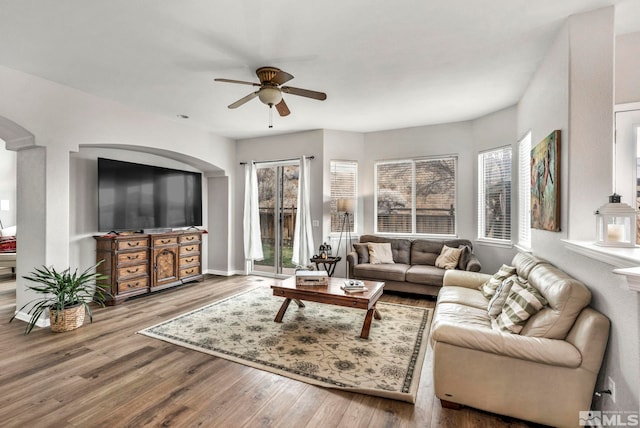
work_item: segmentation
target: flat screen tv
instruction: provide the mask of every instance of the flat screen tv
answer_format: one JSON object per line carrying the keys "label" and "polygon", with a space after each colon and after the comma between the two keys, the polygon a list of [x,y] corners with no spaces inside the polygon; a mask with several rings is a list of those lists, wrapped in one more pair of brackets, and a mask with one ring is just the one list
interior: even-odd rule
{"label": "flat screen tv", "polygon": [[157,229],[176,228],[202,225],[202,173],[192,172],[102,158],[98,158],[98,180],[99,230],[104,232],[109,231],[135,231],[147,229]]}

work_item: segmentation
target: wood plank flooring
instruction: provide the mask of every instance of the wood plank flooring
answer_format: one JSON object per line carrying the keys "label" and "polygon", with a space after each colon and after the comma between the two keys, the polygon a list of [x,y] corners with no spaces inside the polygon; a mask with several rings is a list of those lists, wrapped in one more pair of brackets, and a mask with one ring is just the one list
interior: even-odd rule
{"label": "wood plank flooring", "polygon": [[[28,336],[23,335],[25,324],[19,321],[7,324],[15,309],[15,292],[6,286],[8,279],[0,279],[4,287],[0,288],[0,420],[3,427],[356,427],[508,427],[517,428],[533,426],[520,421],[466,408],[457,411],[442,408],[433,393],[430,353],[425,358],[416,405],[397,401],[317,387],[136,334],[141,329],[252,287],[269,285],[274,281],[266,278],[237,276],[233,277],[209,277],[202,283],[189,284],[126,302],[116,307],[98,308],[94,311],[94,322],[72,332],[52,334],[48,329],[36,329]],[[384,294],[381,301],[427,307],[435,306],[432,300],[398,295]]]}

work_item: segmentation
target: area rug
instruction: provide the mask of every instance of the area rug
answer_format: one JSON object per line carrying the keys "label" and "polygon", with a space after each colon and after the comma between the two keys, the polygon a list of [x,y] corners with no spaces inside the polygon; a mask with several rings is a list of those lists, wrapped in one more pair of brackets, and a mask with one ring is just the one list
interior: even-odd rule
{"label": "area rug", "polygon": [[366,311],[358,309],[308,302],[302,309],[292,302],[281,323],[275,323],[274,319],[284,299],[273,296],[270,288],[260,287],[214,303],[140,331],[144,335],[312,384],[414,403],[424,360],[431,317],[431,309],[380,302],[376,305],[383,319],[372,322],[369,340],[359,337]]}

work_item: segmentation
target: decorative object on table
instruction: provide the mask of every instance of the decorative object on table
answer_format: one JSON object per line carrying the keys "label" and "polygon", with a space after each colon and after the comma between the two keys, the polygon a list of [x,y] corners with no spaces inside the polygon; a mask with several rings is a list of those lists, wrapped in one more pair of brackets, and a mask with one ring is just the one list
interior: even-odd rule
{"label": "decorative object on table", "polygon": [[327,285],[329,277],[327,271],[312,271],[307,270],[296,272],[295,276],[296,280],[296,285]]}
{"label": "decorative object on table", "polygon": [[560,130],[555,130],[531,150],[531,223],[531,228],[560,232]]}
{"label": "decorative object on table", "polygon": [[360,293],[368,291],[368,289],[361,280],[350,280],[346,279],[345,281],[344,279],[344,285],[341,286],[341,289],[347,293]]}
{"label": "decorative object on table", "polygon": [[[24,305],[17,313],[19,313],[28,306],[32,307],[26,312],[31,315],[24,334],[30,333],[44,312],[48,310],[49,314],[51,331],[56,332],[63,332],[75,329],[83,325],[86,312],[92,323],[92,313],[89,303],[94,302],[103,307],[108,296],[108,291],[99,282],[108,278],[95,270],[105,261],[101,261],[79,274],[77,268],[72,274],[69,268],[59,272],[53,267],[36,268],[24,278],[40,285],[28,285],[27,288],[42,295]],[[17,316],[15,314],[10,322]]]}
{"label": "decorative object on table", "polygon": [[[343,213],[343,216],[341,224],[339,240],[336,252],[336,255],[339,256],[339,254],[342,238],[343,232],[345,232],[347,242],[345,246],[345,257],[351,249],[351,222],[350,217],[353,212],[354,208],[354,203],[353,199],[349,198],[340,198],[337,202],[337,211]],[[346,276],[349,277],[349,273],[347,268]]]}
{"label": "decorative object on table", "polygon": [[332,257],[332,248],[330,244],[325,242],[324,244],[325,248],[325,250],[327,257]]}
{"label": "decorative object on table", "polygon": [[272,314],[276,313],[282,302],[271,294],[268,287],[260,287],[214,303],[140,331],[143,335],[314,385],[410,402],[415,402],[427,346],[432,309],[380,302],[376,306],[383,318],[382,322],[374,319],[371,326],[372,334],[368,340],[359,339],[363,310],[305,301],[305,307],[287,311],[281,323],[274,323]]}
{"label": "decorative object on table", "polygon": [[319,250],[319,258],[324,259],[328,258],[327,257],[326,247],[325,247],[324,243],[320,245]]}
{"label": "decorative object on table", "polygon": [[320,264],[327,273],[329,277],[333,276],[334,271],[336,266],[339,261],[341,261],[341,257],[334,257],[330,256],[328,257],[322,258],[314,254],[314,257],[310,259],[311,263],[315,263],[316,270],[320,270]]}
{"label": "decorative object on table", "polygon": [[634,208],[625,203],[621,203],[621,197],[615,193],[609,196],[609,202],[603,205],[595,211],[596,219],[596,240],[595,244],[600,246],[621,247],[636,247],[636,223],[637,213]]}

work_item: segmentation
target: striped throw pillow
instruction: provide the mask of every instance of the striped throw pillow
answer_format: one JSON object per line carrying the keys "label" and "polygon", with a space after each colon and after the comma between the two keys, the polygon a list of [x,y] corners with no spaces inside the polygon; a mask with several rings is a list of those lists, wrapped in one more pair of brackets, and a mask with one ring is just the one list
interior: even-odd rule
{"label": "striped throw pillow", "polygon": [[497,273],[496,273],[478,288],[481,291],[485,298],[490,299],[493,297],[496,292],[497,288],[501,285],[504,280],[508,278],[516,272],[516,267],[510,266],[503,264]]}
{"label": "striped throw pillow", "polygon": [[508,278],[504,280],[498,288],[493,296],[490,300],[487,307],[488,313],[491,318],[495,318],[500,314],[512,287],[513,281],[518,276],[513,275]]}
{"label": "striped throw pillow", "polygon": [[492,319],[492,327],[506,332],[519,334],[522,329],[526,321],[533,315],[542,309],[548,302],[537,290],[521,278],[514,277],[511,289],[500,314],[494,319]]}

